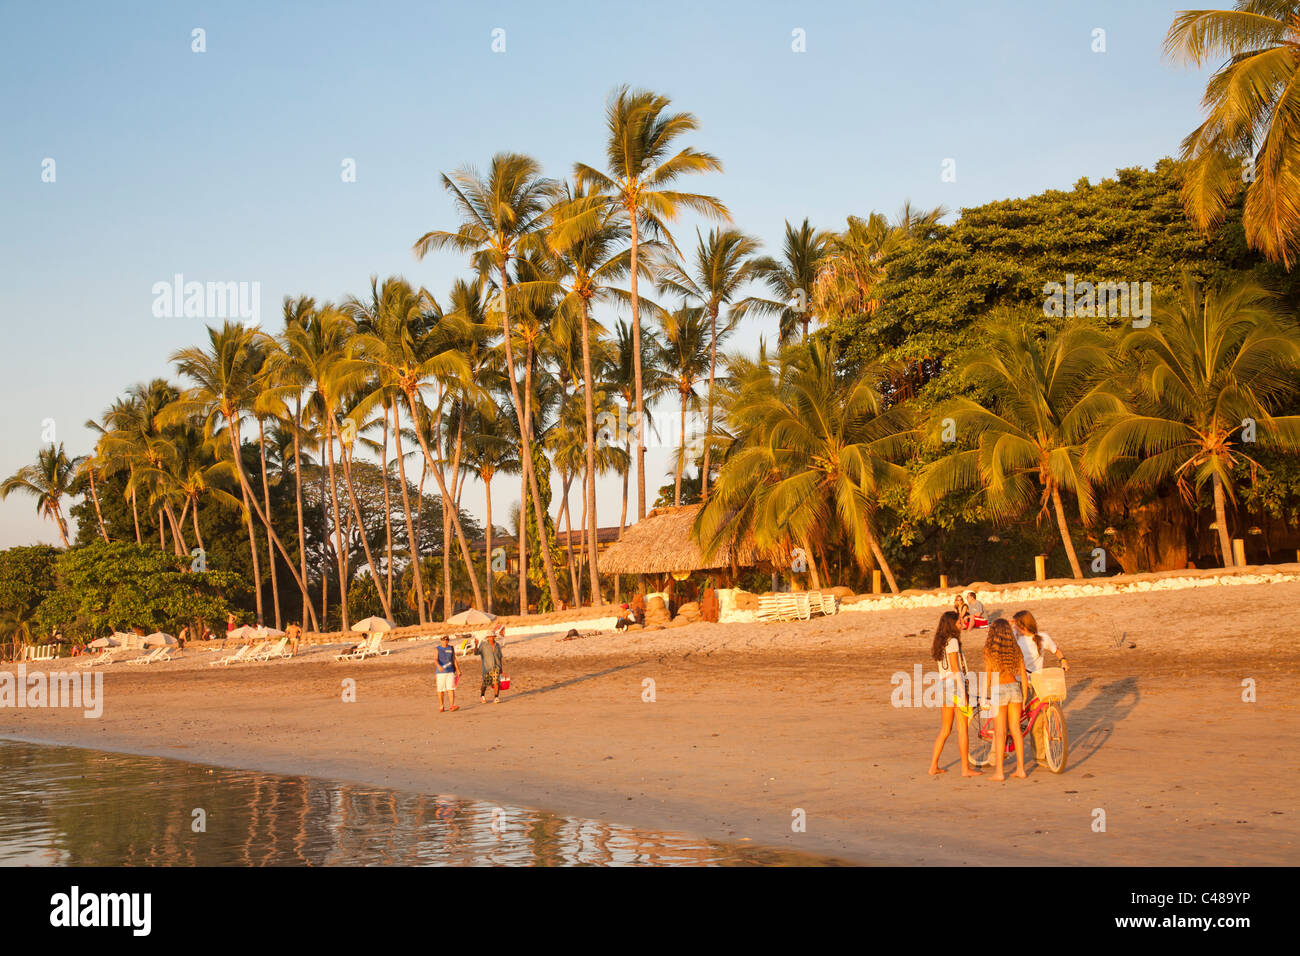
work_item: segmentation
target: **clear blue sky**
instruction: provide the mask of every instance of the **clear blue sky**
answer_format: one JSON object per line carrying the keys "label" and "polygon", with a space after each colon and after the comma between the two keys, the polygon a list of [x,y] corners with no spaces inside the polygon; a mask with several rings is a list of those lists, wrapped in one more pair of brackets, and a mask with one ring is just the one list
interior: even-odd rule
{"label": "clear blue sky", "polygon": [[[416,262],[409,247],[426,230],[453,226],[453,208],[438,184],[439,172],[507,150],[531,153],[561,177],[576,159],[603,166],[603,105],[610,90],[622,83],[660,90],[700,118],[701,130],[689,141],[720,156],[726,173],[690,182],[728,203],[738,225],[778,249],[785,218],[837,227],[846,215],[896,211],[904,201],[952,209],[1108,176],[1118,167],[1153,164],[1197,124],[1204,76],[1161,61],[1161,41],[1180,4],[1149,0],[892,3],[832,2],[489,3],[7,2],[0,6],[0,312],[4,326],[0,403],[0,477],[36,458],[44,420],[51,417],[70,455],[88,452],[92,435],[81,426],[132,383],[170,372],[168,354],[203,337],[202,319],[154,318],[151,286],[179,272],[194,280],[260,281],[263,326],[274,330],[284,294],[336,299],[365,290],[369,275],[402,274],[440,294],[466,265],[451,253]],[[0,547],[57,537],[30,499],[14,496],[0,505]],[[610,477],[600,489],[601,524],[617,523],[618,481]],[[493,490],[499,523],[518,494],[509,478]],[[732,347],[751,347],[770,326],[752,322],[739,330]],[[668,469],[668,451],[651,451],[649,466],[656,479]],[[206,53],[191,52],[192,29],[206,30]],[[482,489],[470,486],[465,506],[481,514]],[[357,182],[341,182],[343,159],[356,160]],[[56,182],[41,182],[44,159],[56,160]],[[939,178],[944,159],[956,160],[956,182]],[[1094,28],[1105,29],[1106,53],[1092,52]],[[794,29],[806,31],[806,53],[791,50]],[[491,51],[495,28],[505,29],[505,53]]]}

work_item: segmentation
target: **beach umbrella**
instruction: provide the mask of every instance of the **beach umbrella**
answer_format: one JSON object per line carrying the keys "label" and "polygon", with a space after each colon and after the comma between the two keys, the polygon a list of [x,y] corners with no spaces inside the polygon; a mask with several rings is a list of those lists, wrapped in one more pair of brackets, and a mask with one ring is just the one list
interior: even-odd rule
{"label": "beach umbrella", "polygon": [[260,637],[279,637],[284,636],[285,632],[274,627],[259,626],[256,630],[256,634]]}
{"label": "beach umbrella", "polygon": [[242,639],[254,638],[262,636],[260,631],[256,628],[248,625],[244,625],[227,632],[227,638]]}
{"label": "beach umbrella", "polygon": [[120,642],[112,637],[104,636],[90,642],[87,646],[94,648],[103,648],[120,646]]}
{"label": "beach umbrella", "polygon": [[146,636],[144,640],[145,646],[174,645],[178,644],[177,638],[164,632],[156,631]]}
{"label": "beach umbrella", "polygon": [[468,625],[473,626],[489,624],[496,619],[496,615],[485,612],[472,608],[447,618],[446,623],[456,625]]}
{"label": "beach umbrella", "polygon": [[355,623],[351,627],[352,632],[365,633],[383,633],[391,630],[396,626],[394,622],[384,618],[375,616],[371,616]]}

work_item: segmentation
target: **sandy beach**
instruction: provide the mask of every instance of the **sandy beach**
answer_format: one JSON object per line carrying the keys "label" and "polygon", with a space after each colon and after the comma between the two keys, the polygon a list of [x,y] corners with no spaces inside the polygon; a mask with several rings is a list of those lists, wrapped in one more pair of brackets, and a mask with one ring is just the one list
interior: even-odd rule
{"label": "sandy beach", "polygon": [[[894,675],[926,662],[936,609],[921,608],[852,613],[786,624],[707,624],[562,641],[554,632],[507,639],[506,664],[514,685],[499,705],[478,703],[478,659],[464,658],[459,713],[439,714],[433,690],[433,643],[393,641],[387,658],[335,663],[334,647],[312,646],[294,660],[219,668],[205,666],[213,653],[189,651],[180,661],[141,668],[112,664],[104,670],[105,713],[94,721],[73,710],[0,709],[0,735],[470,797],[733,841],[747,841],[867,863],[944,864],[1293,865],[1300,862],[1300,816],[1294,797],[1300,773],[1292,748],[1300,734],[1299,581],[1038,601],[1027,605],[1070,656],[1069,768],[1058,776],[1030,763],[1028,780],[961,779],[953,735],[936,778],[925,772],[939,717],[936,709],[894,706]],[[979,667],[982,632],[968,646],[971,667]],[[1023,605],[1001,605],[992,594],[988,611],[1010,614]],[[342,701],[346,678],[356,681],[356,702]],[[791,830],[797,809],[806,813],[806,832]],[[1256,702],[1241,699],[1247,678],[1255,682]],[[1094,830],[1098,809],[1105,814],[1105,832]]]}

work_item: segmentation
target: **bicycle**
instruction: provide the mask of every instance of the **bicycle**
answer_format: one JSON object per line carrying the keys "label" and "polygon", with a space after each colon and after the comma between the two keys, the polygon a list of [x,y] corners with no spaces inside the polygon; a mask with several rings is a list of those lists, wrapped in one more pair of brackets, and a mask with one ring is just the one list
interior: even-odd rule
{"label": "bicycle", "polygon": [[[1033,738],[1036,758],[1050,771],[1059,774],[1066,768],[1068,757],[1068,731],[1060,702],[1064,700],[1064,675],[1058,668],[1058,674],[1045,675],[1044,679],[1056,681],[1049,696],[1040,696],[1035,692],[1022,708],[1020,723],[1023,739]],[[982,717],[982,709],[973,709],[970,717],[969,758],[972,766],[991,766],[993,762],[993,743],[995,735],[995,712],[989,709],[987,717]],[[1005,753],[1015,759],[1014,741],[1008,729],[1005,744]],[[1031,688],[1034,679],[1045,673],[1041,671],[1031,676]]]}

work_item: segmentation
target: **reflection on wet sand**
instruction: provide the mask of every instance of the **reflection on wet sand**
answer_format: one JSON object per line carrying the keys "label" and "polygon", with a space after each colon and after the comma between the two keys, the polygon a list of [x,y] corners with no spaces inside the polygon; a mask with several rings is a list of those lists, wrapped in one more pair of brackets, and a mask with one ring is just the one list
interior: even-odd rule
{"label": "reflection on wet sand", "polygon": [[175,760],[0,740],[0,865],[524,865],[825,865],[836,861],[760,847],[732,845],[447,796],[395,791],[314,779],[208,767]]}

